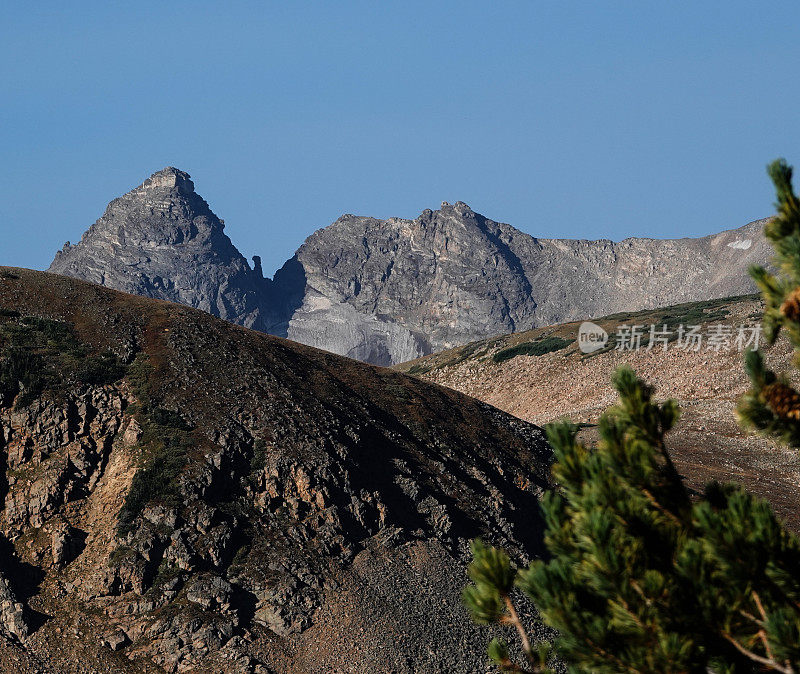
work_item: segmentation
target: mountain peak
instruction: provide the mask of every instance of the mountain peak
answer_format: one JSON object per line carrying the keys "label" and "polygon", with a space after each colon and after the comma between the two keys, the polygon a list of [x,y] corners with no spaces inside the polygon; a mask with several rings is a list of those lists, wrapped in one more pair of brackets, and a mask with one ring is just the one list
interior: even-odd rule
{"label": "mountain peak", "polygon": [[475,212],[471,209],[469,205],[461,201],[457,201],[452,204],[446,201],[442,201],[440,208],[440,212],[445,213],[453,213],[458,216],[467,217],[475,215]]}
{"label": "mountain peak", "polygon": [[51,272],[80,278],[130,293],[160,298],[196,307],[228,320],[235,320],[248,327],[264,329],[267,323],[267,280],[263,278],[259,264],[254,271],[224,232],[224,222],[213,213],[205,200],[196,191],[188,173],[170,166],[154,173],[137,187],[110,202],[102,216],[87,231],[77,245],[66,245],[56,255],[50,267]]}
{"label": "mountain peak", "polygon": [[166,188],[170,189],[175,188],[184,193],[194,193],[194,185],[190,178],[189,174],[174,167],[168,166],[161,170],[154,173],[133,191],[156,189],[154,188]]}

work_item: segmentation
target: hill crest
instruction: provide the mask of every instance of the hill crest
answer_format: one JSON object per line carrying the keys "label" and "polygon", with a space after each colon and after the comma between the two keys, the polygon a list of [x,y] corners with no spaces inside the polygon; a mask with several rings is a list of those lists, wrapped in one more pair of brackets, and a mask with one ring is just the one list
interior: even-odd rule
{"label": "hill crest", "polygon": [[[197,671],[268,672],[375,671],[376,664],[397,671],[483,671],[483,654],[451,646],[480,638],[458,601],[468,557],[468,539],[477,534],[491,537],[523,557],[537,552],[541,530],[529,517],[545,485],[550,454],[539,429],[449,389],[227,323],[188,307],[129,295],[60,275],[0,267],[0,453],[5,459],[0,476],[0,496],[5,504],[0,523],[0,636],[0,668],[18,672]],[[29,365],[22,370],[6,369],[20,358]]]}

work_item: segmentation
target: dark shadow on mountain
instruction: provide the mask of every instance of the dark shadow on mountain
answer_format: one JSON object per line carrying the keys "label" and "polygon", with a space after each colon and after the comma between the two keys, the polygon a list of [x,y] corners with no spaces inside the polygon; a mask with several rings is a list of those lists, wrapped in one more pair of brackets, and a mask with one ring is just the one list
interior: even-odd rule
{"label": "dark shadow on mountain", "polygon": [[[534,292],[521,260],[507,244],[498,235],[490,226],[488,219],[479,214],[475,214],[475,221],[478,227],[487,239],[495,248],[497,252],[504,260],[513,273],[520,288],[522,295],[529,297],[535,308]],[[509,312],[508,317],[512,324],[511,327],[512,332],[517,329],[513,317]]]}
{"label": "dark shadow on mountain", "polygon": [[288,328],[289,322],[294,314],[302,305],[305,296],[307,277],[305,270],[295,254],[275,273],[273,281],[269,290],[269,305],[274,319],[265,332],[284,338],[288,337]]}
{"label": "dark shadow on mountain", "polygon": [[[31,632],[35,632],[45,623],[49,616],[31,609],[28,602],[31,597],[39,592],[39,587],[45,576],[44,569],[22,561],[19,557],[13,544],[5,535],[0,535],[0,572],[7,580],[16,599],[24,604],[24,618]],[[7,477],[8,464],[7,459],[8,455],[6,448],[2,444],[2,437],[0,433],[0,502],[4,503],[9,490],[9,483]]]}
{"label": "dark shadow on mountain", "polygon": [[46,575],[41,568],[20,560],[12,543],[4,536],[0,536],[0,569],[8,581],[11,589],[17,600],[24,604],[24,618],[31,632],[37,631],[47,620],[49,616],[34,610],[29,605],[30,598],[39,592],[40,584]]}

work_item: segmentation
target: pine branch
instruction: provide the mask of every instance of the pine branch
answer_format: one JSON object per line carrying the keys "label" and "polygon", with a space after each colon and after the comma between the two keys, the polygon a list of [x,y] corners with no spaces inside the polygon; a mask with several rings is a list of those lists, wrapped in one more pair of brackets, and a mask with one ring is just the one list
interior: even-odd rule
{"label": "pine branch", "polygon": [[642,492],[656,509],[673,521],[675,525],[682,528],[683,524],[679,518],[658,502],[654,495],[647,488],[641,488]]}
{"label": "pine branch", "polygon": [[521,639],[523,651],[529,661],[533,663],[533,655],[529,638],[527,633],[521,621],[510,597],[506,593],[503,598],[505,604],[509,615],[505,617],[504,622],[511,624],[516,628]]}
{"label": "pine branch", "polygon": [[773,659],[763,657],[747,649],[743,646],[732,636],[726,632],[722,631],[720,633],[723,638],[730,643],[742,654],[749,659],[773,670],[782,674],[795,674],[795,671],[788,662],[784,667]]}

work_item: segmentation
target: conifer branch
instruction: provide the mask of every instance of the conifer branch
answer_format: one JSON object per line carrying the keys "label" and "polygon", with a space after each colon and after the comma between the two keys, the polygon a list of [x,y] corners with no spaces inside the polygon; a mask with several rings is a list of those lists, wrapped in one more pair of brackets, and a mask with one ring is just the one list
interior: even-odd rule
{"label": "conifer branch", "polygon": [[760,598],[758,594],[755,590],[751,590],[751,594],[756,605],[761,615],[763,620],[765,621],[767,620],[767,616]]}
{"label": "conifer branch", "polygon": [[772,659],[763,657],[747,649],[743,646],[732,636],[726,632],[722,631],[721,636],[730,643],[742,654],[749,659],[782,674],[795,674],[795,670],[788,664],[784,666]]}
{"label": "conifer branch", "polygon": [[642,492],[656,509],[670,519],[675,524],[679,527],[683,526],[683,524],[679,518],[673,513],[660,504],[650,490],[642,487]]}
{"label": "conifer branch", "polygon": [[591,647],[605,658],[613,662],[621,668],[621,671],[626,671],[632,674],[643,674],[642,670],[628,665],[615,655],[590,639],[587,639],[587,642]]}
{"label": "conifer branch", "polygon": [[[774,660],[774,657],[769,643],[768,636],[763,626],[758,632],[758,634],[764,646],[766,652],[769,659]],[[761,615],[763,621],[762,625],[766,623],[768,619],[767,614],[764,608],[758,593],[752,589],[751,594],[756,605]]]}
{"label": "conifer branch", "polygon": [[516,628],[521,640],[523,652],[528,660],[533,662],[533,656],[529,638],[524,626],[521,621],[510,596],[506,594],[503,598],[506,608],[508,612],[507,621]]}

